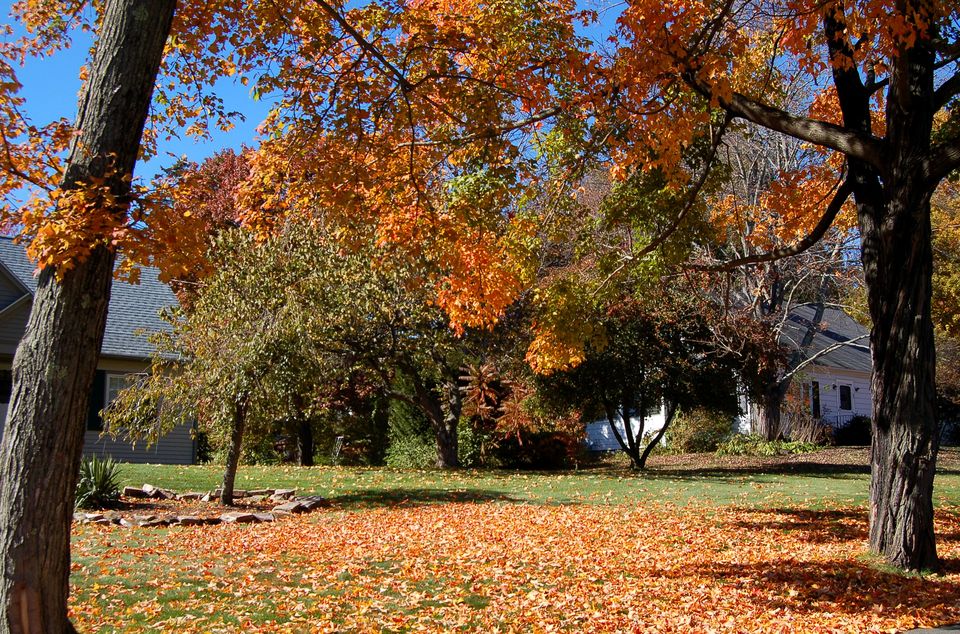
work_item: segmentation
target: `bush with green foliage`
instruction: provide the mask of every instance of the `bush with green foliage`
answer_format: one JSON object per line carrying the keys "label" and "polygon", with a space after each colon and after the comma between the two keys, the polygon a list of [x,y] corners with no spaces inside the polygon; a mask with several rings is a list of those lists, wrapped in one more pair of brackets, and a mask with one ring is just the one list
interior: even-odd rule
{"label": "bush with green foliage", "polygon": [[834,444],[841,446],[869,446],[871,443],[871,422],[870,418],[863,416],[854,416],[847,424],[836,427],[833,431]]}
{"label": "bush with green foliage", "polygon": [[715,451],[720,443],[730,436],[732,431],[732,419],[730,413],[702,408],[696,408],[686,412],[682,411],[678,413],[665,435],[667,451],[671,453],[705,453]]}
{"label": "bush with green foliage", "polygon": [[741,434],[734,434],[720,444],[716,450],[716,455],[739,456],[775,456],[779,455],[807,453],[819,450],[823,447],[814,443],[794,441],[769,441],[756,434],[747,435]]}
{"label": "bush with green foliage", "polygon": [[88,456],[81,461],[80,473],[75,496],[75,504],[77,508],[90,509],[106,508],[116,504],[119,500],[120,494],[120,469],[118,464],[108,457],[102,459],[96,456]]}

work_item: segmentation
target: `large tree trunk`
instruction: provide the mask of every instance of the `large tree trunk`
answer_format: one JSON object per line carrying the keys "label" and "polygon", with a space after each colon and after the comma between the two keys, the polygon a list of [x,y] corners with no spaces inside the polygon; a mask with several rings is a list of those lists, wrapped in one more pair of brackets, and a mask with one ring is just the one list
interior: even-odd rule
{"label": "large tree trunk", "polygon": [[[57,280],[57,270],[47,266],[40,276],[27,329],[13,362],[13,392],[0,457],[0,634],[55,633],[74,631],[67,618],[70,526],[87,412],[87,404],[102,340],[115,255],[102,245]],[[154,82],[175,7],[175,0],[113,0],[106,2],[95,55],[78,109],[77,126],[80,132],[73,145],[61,189],[70,190],[102,177],[121,203],[107,213],[122,213],[129,194],[129,183],[122,178],[133,171]]]}
{"label": "large tree trunk", "polygon": [[782,408],[789,382],[779,382],[767,385],[755,409],[754,420],[754,432],[769,441],[781,440],[786,436],[782,414]]}
{"label": "large tree trunk", "polygon": [[[887,128],[884,173],[854,158],[849,163],[862,239],[862,258],[873,327],[871,333],[873,405],[870,502],[870,547],[894,565],[907,570],[935,569],[939,567],[934,534],[932,493],[938,442],[935,402],[935,355],[931,314],[932,262],[930,197],[936,185],[926,176],[924,161],[929,154],[933,117],[934,55],[931,42],[936,37],[932,24],[910,49],[899,53],[891,72],[886,114]],[[837,67],[834,76],[846,125],[870,131],[870,94],[853,70]],[[825,22],[828,37],[841,27],[828,16]],[[906,11],[924,11],[920,5],[909,1]]]}

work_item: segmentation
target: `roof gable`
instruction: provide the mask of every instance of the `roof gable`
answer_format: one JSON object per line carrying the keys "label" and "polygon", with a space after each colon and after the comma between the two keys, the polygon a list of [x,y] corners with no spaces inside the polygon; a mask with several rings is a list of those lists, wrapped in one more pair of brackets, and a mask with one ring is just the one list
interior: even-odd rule
{"label": "roof gable", "polygon": [[[125,358],[148,359],[155,350],[148,340],[149,333],[170,330],[169,325],[160,318],[160,310],[177,305],[177,300],[171,289],[158,279],[159,271],[152,267],[143,267],[141,271],[139,285],[117,280],[113,280],[101,356]],[[0,237],[0,265],[32,294],[36,288],[35,266],[26,255],[25,247],[8,238]]]}
{"label": "roof gable", "polygon": [[[827,307],[813,337],[811,344],[804,352],[803,359],[810,359],[819,354],[810,364],[818,366],[843,369],[870,373],[872,366],[869,345],[869,330],[841,310]],[[815,316],[816,308],[813,304],[797,306],[791,311],[781,331],[780,340],[781,344],[792,350],[798,349],[808,328]]]}

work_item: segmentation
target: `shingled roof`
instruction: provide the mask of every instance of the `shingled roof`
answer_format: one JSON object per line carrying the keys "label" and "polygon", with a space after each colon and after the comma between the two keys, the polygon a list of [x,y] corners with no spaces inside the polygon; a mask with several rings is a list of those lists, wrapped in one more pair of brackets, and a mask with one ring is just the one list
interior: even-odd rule
{"label": "shingled roof", "polygon": [[[135,285],[122,281],[113,281],[101,357],[148,359],[154,350],[147,338],[149,333],[169,330],[169,325],[159,318],[160,310],[177,304],[177,299],[169,287],[158,279],[158,269],[144,266],[141,270],[140,283]],[[35,292],[37,280],[34,275],[35,265],[27,258],[24,246],[13,242],[10,238],[0,237],[0,265],[31,293]]]}
{"label": "shingled roof", "polygon": [[[841,310],[827,307],[814,335],[812,342],[803,356],[808,359],[829,347],[856,339],[855,342],[838,347],[812,361],[813,365],[866,372],[870,373],[872,366],[869,348],[869,330]],[[782,344],[791,349],[797,349],[802,341],[809,325],[815,316],[816,308],[812,305],[802,305],[793,309],[783,327],[780,338]]]}

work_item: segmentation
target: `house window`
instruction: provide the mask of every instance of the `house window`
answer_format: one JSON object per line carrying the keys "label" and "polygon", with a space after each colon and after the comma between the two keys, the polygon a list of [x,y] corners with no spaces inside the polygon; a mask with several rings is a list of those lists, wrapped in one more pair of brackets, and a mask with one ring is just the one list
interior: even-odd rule
{"label": "house window", "polygon": [[839,388],[840,410],[852,411],[852,398],[851,387],[848,385],[840,385]]}
{"label": "house window", "polygon": [[120,391],[132,385],[134,377],[129,375],[107,374],[105,385],[106,390],[105,399],[105,407],[108,407],[112,402],[118,398]]}
{"label": "house window", "polygon": [[811,383],[811,412],[814,418],[818,418],[822,417],[820,399],[820,388],[818,380]]}

